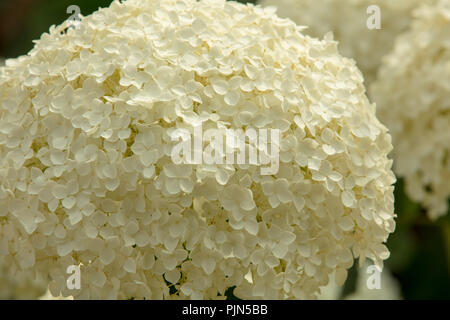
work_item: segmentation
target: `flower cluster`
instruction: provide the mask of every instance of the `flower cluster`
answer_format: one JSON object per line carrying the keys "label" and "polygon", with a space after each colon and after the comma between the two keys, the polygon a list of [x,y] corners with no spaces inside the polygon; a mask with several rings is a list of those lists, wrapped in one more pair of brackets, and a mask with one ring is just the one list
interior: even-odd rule
{"label": "flower cluster", "polygon": [[[339,51],[345,56],[354,58],[364,75],[365,81],[369,84],[375,80],[377,71],[383,56],[389,53],[394,44],[396,38],[399,34],[407,29],[411,19],[411,11],[423,3],[432,0],[317,0],[260,0],[263,5],[272,5],[278,8],[277,12],[280,16],[290,18],[298,24],[307,26],[306,33],[316,37],[321,37],[329,31],[333,31],[335,37],[339,42]],[[370,30],[367,26],[367,21],[373,13],[366,13],[370,5],[377,5],[380,9],[381,17],[381,29]]]}
{"label": "flower cluster", "polygon": [[442,1],[433,6],[428,6],[417,11],[417,18],[412,24],[411,29],[400,37],[392,53],[389,54],[380,69],[378,81],[371,86],[371,93],[377,102],[379,116],[391,131],[395,148],[394,152],[396,173],[405,179],[408,196],[424,205],[427,209],[430,218],[435,219],[447,212],[448,208],[447,200],[450,195],[450,155],[450,41],[450,2]]}
{"label": "flower cluster", "polygon": [[[34,275],[26,273],[24,274],[16,274],[14,275],[8,274],[7,269],[9,267],[0,263],[0,300],[17,299],[35,299],[41,296],[45,292],[46,288],[46,282],[43,280],[36,280]],[[5,63],[5,59],[0,56],[0,75],[3,69],[1,68]]]}
{"label": "flower cluster", "polygon": [[12,274],[7,271],[8,266],[4,265],[0,265],[0,300],[33,299],[37,299],[45,293],[47,286],[46,280],[35,278],[34,274],[27,272],[19,274]]}
{"label": "flower cluster", "polygon": [[[353,61],[339,55],[336,42],[328,36],[321,40],[304,36],[297,24],[276,16],[272,9],[221,0],[129,0],[125,2],[115,1],[110,6],[82,19],[78,27],[67,29],[67,24],[50,28],[27,56],[8,60],[0,79],[0,264],[7,265],[11,274],[30,271],[50,280],[49,288],[53,296],[114,299],[223,298],[226,290],[232,287],[239,298],[314,298],[333,271],[339,284],[343,284],[355,258],[369,258],[380,266],[390,253],[383,243],[394,229],[392,161],[386,155],[393,149],[387,129],[376,119],[375,108],[366,97],[361,74]],[[171,137],[174,130],[199,123],[205,128],[263,128],[280,130],[280,164],[277,174],[262,176],[257,165],[173,164],[170,155],[175,142]],[[68,290],[66,268],[72,265],[81,266],[81,290]]]}

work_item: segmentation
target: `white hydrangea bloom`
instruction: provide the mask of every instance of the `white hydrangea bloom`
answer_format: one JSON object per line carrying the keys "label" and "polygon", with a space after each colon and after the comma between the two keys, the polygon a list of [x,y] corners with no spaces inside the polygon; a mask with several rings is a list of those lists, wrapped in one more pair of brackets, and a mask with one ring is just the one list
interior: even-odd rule
{"label": "white hydrangea bloom", "polygon": [[[263,5],[277,6],[277,13],[282,17],[290,18],[300,25],[308,26],[306,33],[315,37],[322,37],[331,30],[339,44],[339,51],[345,56],[354,58],[364,75],[366,83],[370,84],[376,77],[377,70],[384,56],[391,50],[398,35],[407,29],[411,19],[411,11],[424,2],[433,0],[304,0],[260,0]],[[367,13],[367,8],[372,5],[376,5],[380,8],[381,16],[381,29],[370,30],[367,26],[367,21],[373,12]]]}
{"label": "white hydrangea bloom", "polygon": [[450,195],[450,112],[450,3],[445,0],[434,6],[429,6],[417,11],[417,18],[412,24],[411,29],[399,38],[394,50],[388,56],[380,69],[379,78],[371,88],[371,92],[377,102],[379,116],[392,132],[394,146],[395,170],[397,174],[405,179],[407,195],[425,206],[431,219],[435,219],[445,214],[448,209],[447,199]]}
{"label": "white hydrangea bloom", "polygon": [[[361,75],[353,61],[338,55],[337,43],[329,37],[319,40],[304,36],[299,27],[289,20],[279,18],[269,9],[219,0],[161,0],[147,1],[129,0],[123,3],[117,1],[82,20],[78,28],[64,32],[67,25],[52,27],[49,34],[44,34],[27,56],[9,60],[0,81],[0,262],[14,272],[35,272],[51,280],[49,286],[52,296],[72,296],[76,299],[96,298],[113,299],[222,298],[226,289],[235,286],[234,294],[241,298],[314,298],[334,270],[338,283],[343,284],[355,258],[370,258],[380,266],[389,253],[383,243],[394,229],[392,161],[386,158],[392,147],[387,129],[376,119],[374,106],[366,97]],[[175,143],[170,137],[176,128],[188,128],[199,121],[206,128],[275,128],[281,131],[279,172],[264,177],[256,165],[238,165],[174,164],[170,156]],[[71,265],[81,266],[81,290],[68,290],[66,268]]]}

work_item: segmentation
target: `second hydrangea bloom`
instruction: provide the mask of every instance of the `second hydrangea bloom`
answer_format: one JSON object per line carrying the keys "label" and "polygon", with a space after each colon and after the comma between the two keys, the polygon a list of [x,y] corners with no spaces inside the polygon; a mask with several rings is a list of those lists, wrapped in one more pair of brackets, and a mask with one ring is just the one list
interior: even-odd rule
{"label": "second hydrangea bloom", "polygon": [[450,195],[450,67],[450,2],[443,0],[436,5],[425,7],[419,10],[410,30],[399,37],[394,50],[387,57],[380,70],[379,79],[371,86],[371,93],[377,102],[379,116],[392,132],[395,148],[394,153],[396,173],[406,180],[406,189],[408,196],[426,207],[430,218],[435,219],[449,211],[447,202]]}
{"label": "second hydrangea bloom", "polygon": [[[355,59],[364,76],[367,85],[374,81],[383,56],[390,52],[394,44],[396,37],[407,29],[412,18],[411,13],[414,9],[427,2],[433,2],[433,0],[315,0],[260,0],[261,4],[274,6],[278,8],[277,12],[280,16],[290,18],[298,24],[307,27],[306,33],[316,37],[322,37],[328,32],[332,31],[339,42],[339,50],[345,56]],[[381,24],[381,29],[368,29],[367,22],[375,12],[367,9],[374,5],[381,9],[377,14]]]}

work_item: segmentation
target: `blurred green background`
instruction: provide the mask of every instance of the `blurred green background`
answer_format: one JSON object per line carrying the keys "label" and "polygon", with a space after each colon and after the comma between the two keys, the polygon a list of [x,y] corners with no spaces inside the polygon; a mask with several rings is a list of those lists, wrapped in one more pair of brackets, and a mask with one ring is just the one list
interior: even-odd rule
{"label": "blurred green background", "polygon": [[[400,283],[403,299],[450,299],[450,213],[434,222],[429,221],[423,208],[409,200],[404,194],[403,184],[400,179],[396,185],[396,212],[398,216],[396,230],[390,237],[387,244],[391,252],[391,256],[386,262],[386,266]],[[42,33],[47,31],[52,24],[58,25],[71,15],[65,12],[70,5],[78,5],[81,10],[81,14],[85,16],[93,12],[99,7],[107,7],[112,0],[0,0],[0,57],[8,58],[26,54],[33,46],[32,40],[38,39]],[[354,291],[358,270],[356,263],[349,273],[349,278],[344,287],[342,298]],[[256,2],[254,1],[239,1],[241,2]],[[232,290],[227,294],[232,295]]]}

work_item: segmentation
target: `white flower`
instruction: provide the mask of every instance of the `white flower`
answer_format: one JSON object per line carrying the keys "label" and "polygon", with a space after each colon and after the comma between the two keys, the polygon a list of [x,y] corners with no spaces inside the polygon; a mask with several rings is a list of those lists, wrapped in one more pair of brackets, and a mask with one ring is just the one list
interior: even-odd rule
{"label": "white flower", "polygon": [[240,220],[242,217],[243,211],[249,211],[255,208],[255,203],[253,199],[253,195],[251,190],[242,187],[238,185],[230,185],[226,186],[223,192],[219,193],[219,198],[221,203],[225,210],[235,213],[236,219]]}
{"label": "white flower", "polygon": [[190,193],[193,191],[194,184],[191,178],[192,172],[192,167],[189,165],[180,164],[180,165],[171,164],[167,164],[163,169],[163,175],[161,175],[164,179],[164,187],[168,194],[177,194],[181,192]]}
{"label": "white flower", "polygon": [[262,185],[263,191],[266,196],[268,196],[268,200],[271,206],[275,208],[281,203],[290,203],[293,199],[293,195],[289,188],[289,183],[287,179],[278,179],[273,181],[263,182]]}
{"label": "white flower", "polygon": [[273,255],[272,251],[268,248],[264,249],[265,248],[259,248],[252,253],[251,259],[252,263],[256,265],[257,267],[257,274],[263,276],[268,270],[273,268],[279,265],[280,264],[280,260]]}
{"label": "white flower", "polygon": [[450,9],[448,1],[441,1],[437,5],[425,7],[419,10],[410,30],[400,36],[393,51],[387,56],[380,70],[379,79],[371,86],[371,92],[377,103],[377,112],[393,134],[395,172],[405,180],[406,195],[425,206],[430,219],[436,219],[448,211],[448,199],[450,195],[450,186],[448,182],[450,177],[450,115],[449,111],[450,91],[450,71],[449,67],[450,47],[448,40],[450,36]]}
{"label": "white flower", "polygon": [[[314,298],[330,273],[336,270],[342,283],[355,258],[370,258],[380,266],[387,255],[382,245],[394,228],[392,173],[387,155],[391,149],[390,138],[364,93],[361,76],[353,61],[339,56],[336,43],[329,38],[319,40],[302,35],[302,29],[289,20],[279,18],[269,9],[219,0],[189,0],[117,1],[109,7],[84,18],[78,28],[65,31],[66,25],[52,27],[49,34],[44,34],[27,56],[9,60],[0,77],[0,266],[8,266],[5,276],[20,274],[18,281],[38,277],[47,280],[52,296],[72,296],[76,299],[222,299],[227,288],[236,287],[235,294],[241,298]],[[279,129],[280,135],[279,171],[263,177],[255,164],[175,164],[171,158],[174,130],[188,130],[199,122],[207,129]],[[81,289],[72,291],[66,285],[69,265],[80,265]]]}

